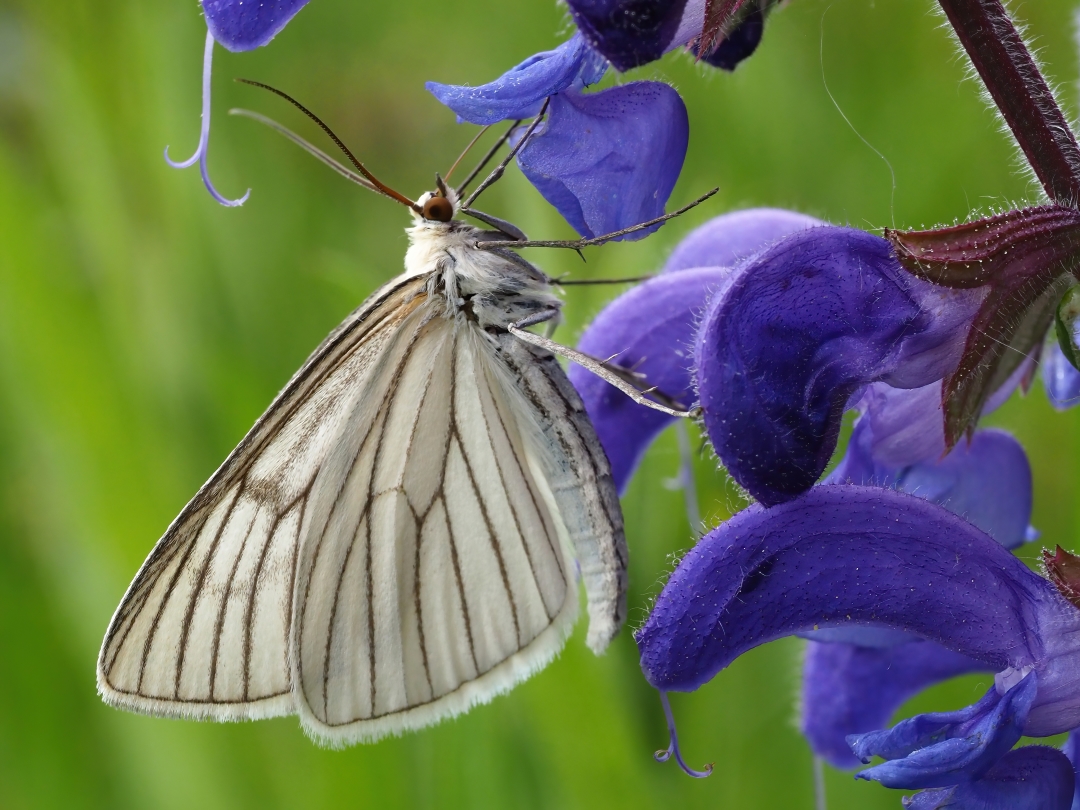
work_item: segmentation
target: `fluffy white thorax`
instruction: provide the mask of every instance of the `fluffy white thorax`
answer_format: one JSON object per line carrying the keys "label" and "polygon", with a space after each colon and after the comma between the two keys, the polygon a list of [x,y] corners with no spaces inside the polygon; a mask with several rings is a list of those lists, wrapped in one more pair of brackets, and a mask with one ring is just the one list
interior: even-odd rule
{"label": "fluffy white thorax", "polygon": [[[447,222],[430,221],[414,214],[414,225],[406,231],[411,242],[405,257],[405,277],[429,277],[428,294],[444,298],[447,315],[475,319],[482,328],[501,328],[541,311],[561,308],[562,301],[552,293],[552,282],[541,270],[508,249],[481,249],[477,243],[493,240],[493,233],[458,220]],[[498,240],[510,239],[497,234]]]}

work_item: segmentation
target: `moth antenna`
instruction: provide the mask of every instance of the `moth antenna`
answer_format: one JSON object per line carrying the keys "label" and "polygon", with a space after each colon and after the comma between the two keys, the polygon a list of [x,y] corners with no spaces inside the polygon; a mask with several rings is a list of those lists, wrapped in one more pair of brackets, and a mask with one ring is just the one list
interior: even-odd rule
{"label": "moth antenna", "polygon": [[386,196],[399,202],[413,210],[417,213],[422,214],[422,210],[415,202],[378,180],[355,156],[351,151],[324,121],[298,101],[286,93],[264,83],[237,77],[236,81],[264,89],[286,100],[302,112],[319,126],[334,142],[349,159],[358,172],[370,182],[380,192]]}
{"label": "moth antenna", "polygon": [[340,163],[332,157],[283,125],[259,113],[241,108],[231,108],[228,114],[247,117],[271,128],[284,136],[349,180],[365,188],[380,194],[383,193],[368,180]]}
{"label": "moth antenna", "polygon": [[444,179],[448,182],[453,173],[464,158],[478,141],[488,130],[492,125],[489,124],[483,127],[472,139],[461,153],[447,172]]}
{"label": "moth antenna", "polygon": [[508,247],[518,248],[529,247],[543,247],[572,249],[580,252],[581,248],[605,243],[618,237],[643,230],[680,216],[710,198],[719,191],[718,187],[707,192],[699,198],[677,210],[638,224],[609,233],[594,237],[575,240],[502,241],[494,241],[478,242],[475,246],[479,249],[494,249]]}

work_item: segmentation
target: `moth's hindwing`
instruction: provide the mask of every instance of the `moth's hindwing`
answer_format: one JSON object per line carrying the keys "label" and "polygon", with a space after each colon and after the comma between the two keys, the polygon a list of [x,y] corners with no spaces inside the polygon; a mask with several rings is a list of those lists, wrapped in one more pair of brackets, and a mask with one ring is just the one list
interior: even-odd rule
{"label": "moth's hindwing", "polygon": [[310,734],[333,744],[343,744],[429,724],[504,692],[547,663],[560,647],[576,615],[576,591],[543,482],[537,479],[526,448],[529,417],[508,387],[509,379],[488,339],[474,327],[436,317],[416,330],[387,368],[385,406],[355,413],[355,429],[348,430],[316,479],[297,579],[297,612],[294,627],[295,671],[303,720]]}
{"label": "moth's hindwing", "polygon": [[588,645],[599,655],[625,623],[626,611],[628,554],[620,505],[609,462],[579,396],[555,357],[548,351],[528,344],[508,334],[501,337],[502,356],[518,382],[514,389],[520,391],[536,414],[542,432],[541,451],[537,454],[553,496],[556,514],[564,528],[585,585],[589,615]]}

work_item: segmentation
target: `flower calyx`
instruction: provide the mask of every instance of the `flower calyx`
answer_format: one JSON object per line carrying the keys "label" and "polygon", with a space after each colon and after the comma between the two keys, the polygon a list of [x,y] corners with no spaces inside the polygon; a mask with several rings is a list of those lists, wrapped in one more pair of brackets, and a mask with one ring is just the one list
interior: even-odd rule
{"label": "flower calyx", "polygon": [[1073,605],[1080,609],[1080,557],[1065,550],[1058,544],[1053,554],[1049,549],[1044,548],[1042,553],[1043,561],[1048,578],[1062,596]]}
{"label": "flower calyx", "polygon": [[1041,346],[1044,335],[1052,323],[1059,298],[1070,284],[1069,275],[1080,270],[1080,210],[1056,204],[1016,210],[952,227],[922,231],[885,230],[900,265],[913,274],[942,286],[959,289],[985,288],[983,301],[971,324],[959,364],[946,379],[942,391],[946,443],[949,448],[973,428],[988,399]]}

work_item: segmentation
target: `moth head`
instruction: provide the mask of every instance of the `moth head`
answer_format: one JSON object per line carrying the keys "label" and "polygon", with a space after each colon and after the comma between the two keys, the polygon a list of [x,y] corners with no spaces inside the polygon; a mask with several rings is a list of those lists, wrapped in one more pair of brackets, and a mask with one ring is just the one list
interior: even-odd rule
{"label": "moth head", "polygon": [[456,194],[444,181],[440,175],[436,174],[436,190],[424,193],[418,201],[418,204],[421,208],[421,215],[424,220],[443,223],[451,221],[456,213],[457,205]]}

